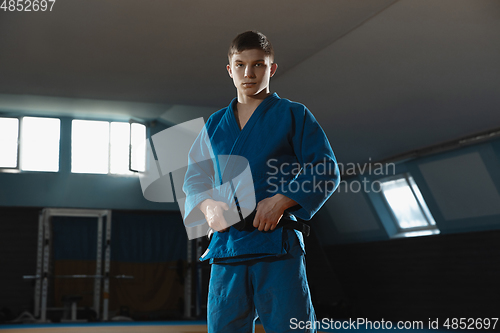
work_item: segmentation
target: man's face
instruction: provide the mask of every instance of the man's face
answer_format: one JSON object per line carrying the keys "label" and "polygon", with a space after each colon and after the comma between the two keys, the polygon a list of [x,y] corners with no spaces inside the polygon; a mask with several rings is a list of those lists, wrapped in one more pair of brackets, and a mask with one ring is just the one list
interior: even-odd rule
{"label": "man's face", "polygon": [[271,63],[271,58],[263,50],[257,49],[249,49],[233,55],[230,63],[227,67],[228,72],[233,81],[238,93],[248,96],[256,97],[260,94],[267,95],[269,92],[269,83],[270,79],[274,74],[277,68],[276,64]]}

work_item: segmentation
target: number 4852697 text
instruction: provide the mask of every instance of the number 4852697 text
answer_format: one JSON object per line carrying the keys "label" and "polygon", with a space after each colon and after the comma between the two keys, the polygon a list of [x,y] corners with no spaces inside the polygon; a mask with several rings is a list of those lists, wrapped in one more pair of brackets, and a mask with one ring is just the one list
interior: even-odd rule
{"label": "number 4852697 text", "polygon": [[15,11],[19,12],[24,11],[24,12],[35,11],[35,12],[40,11],[52,11],[53,6],[57,0],[4,0],[0,6],[0,10],[13,12]]}

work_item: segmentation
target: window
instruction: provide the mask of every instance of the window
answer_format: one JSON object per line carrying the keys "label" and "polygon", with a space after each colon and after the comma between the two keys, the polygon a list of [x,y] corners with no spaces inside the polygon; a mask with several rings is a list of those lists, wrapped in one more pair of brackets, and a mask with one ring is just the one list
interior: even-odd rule
{"label": "window", "polygon": [[74,173],[86,173],[107,174],[109,166],[109,122],[100,121],[72,120],[71,163],[71,171]]}
{"label": "window", "polygon": [[[146,130],[144,125],[134,123],[132,124],[120,122],[90,121],[86,120],[72,120],[72,154],[71,171],[74,173],[83,173],[132,175],[130,168],[133,163],[138,168],[133,170],[141,171],[144,170],[145,158],[145,147],[142,155],[140,153],[140,148],[138,142],[142,141],[145,146]],[[136,162],[133,160],[129,161],[131,154],[131,147],[135,147],[139,152],[135,153]]]}
{"label": "window", "polygon": [[146,134],[146,128],[144,125],[137,123],[131,123],[130,144],[130,170],[140,172],[144,172],[146,169],[146,140],[145,142]]}
{"label": "window", "polygon": [[110,141],[110,173],[117,174],[133,174],[129,169],[129,151],[130,129],[130,123],[111,122]]}
{"label": "window", "polygon": [[[102,121],[72,120],[71,173],[84,173],[134,175],[133,171],[140,172],[145,171],[146,157],[146,126],[140,123],[112,122]],[[26,116],[19,118],[0,117],[0,169],[12,169],[16,171],[36,171],[59,172],[61,122],[60,119],[54,118]]]}
{"label": "window", "polygon": [[396,223],[396,226],[399,232],[396,237],[404,236],[408,237],[426,235],[440,233],[418,187],[409,173],[397,176],[384,179],[380,181],[382,193]]}
{"label": "window", "polygon": [[44,171],[55,172],[59,171],[60,119],[51,118],[29,117],[23,117],[21,129],[20,164],[21,171]]}
{"label": "window", "polygon": [[19,127],[19,118],[0,118],[0,168],[18,168],[18,149]]}

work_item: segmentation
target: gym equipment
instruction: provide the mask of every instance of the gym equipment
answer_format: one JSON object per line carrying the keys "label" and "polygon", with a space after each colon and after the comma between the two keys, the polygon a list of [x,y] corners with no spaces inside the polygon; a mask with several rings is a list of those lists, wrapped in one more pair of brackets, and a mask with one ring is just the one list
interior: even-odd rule
{"label": "gym equipment", "polygon": [[[24,279],[36,279],[34,298],[35,300],[34,313],[35,317],[40,317],[40,322],[46,322],[48,290],[48,278],[91,278],[95,280],[94,285],[94,299],[93,309],[99,318],[100,313],[101,287],[101,280],[103,280],[102,305],[102,320],[108,320],[109,293],[109,288],[111,225],[111,210],[74,209],[44,208],[39,215],[37,259],[36,275],[23,277]],[[52,234],[51,217],[53,216],[96,217],[98,222],[97,233],[97,244],[96,275],[64,275],[54,276],[49,273]],[[103,218],[106,217],[106,227],[104,257],[104,274],[102,274],[102,262],[103,246],[101,241],[103,233]]]}

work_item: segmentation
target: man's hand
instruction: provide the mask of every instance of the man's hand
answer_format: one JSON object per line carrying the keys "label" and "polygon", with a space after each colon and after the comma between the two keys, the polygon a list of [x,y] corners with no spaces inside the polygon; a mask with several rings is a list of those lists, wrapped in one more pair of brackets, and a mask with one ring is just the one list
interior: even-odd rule
{"label": "man's hand", "polygon": [[228,210],[229,208],[227,204],[223,202],[217,201],[210,199],[206,199],[201,203],[199,207],[202,212],[205,216],[210,228],[220,232],[224,232],[228,230],[228,225],[223,215],[224,210]]}
{"label": "man's hand", "polygon": [[278,224],[283,215],[284,211],[289,208],[298,204],[295,201],[281,194],[277,194],[272,197],[267,198],[259,202],[257,206],[257,210],[256,215],[253,222],[253,226],[260,231],[265,231],[274,230]]}

